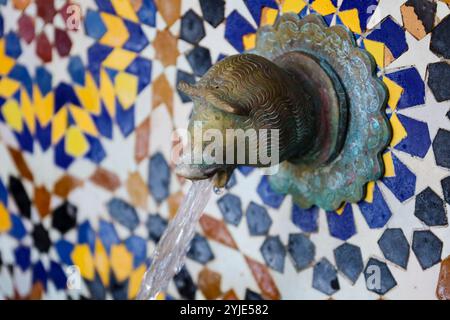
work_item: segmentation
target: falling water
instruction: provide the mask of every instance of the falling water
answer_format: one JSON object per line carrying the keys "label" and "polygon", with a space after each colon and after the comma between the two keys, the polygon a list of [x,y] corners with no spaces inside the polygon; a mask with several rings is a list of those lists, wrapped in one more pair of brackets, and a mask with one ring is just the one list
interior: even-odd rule
{"label": "falling water", "polygon": [[212,179],[208,180],[194,181],[190,189],[179,208],[176,216],[172,219],[160,240],[154,252],[150,268],[146,272],[137,299],[142,300],[155,299],[159,292],[165,292],[171,279],[182,268],[191,241],[194,236],[196,226],[207,203],[211,195],[213,187]]}

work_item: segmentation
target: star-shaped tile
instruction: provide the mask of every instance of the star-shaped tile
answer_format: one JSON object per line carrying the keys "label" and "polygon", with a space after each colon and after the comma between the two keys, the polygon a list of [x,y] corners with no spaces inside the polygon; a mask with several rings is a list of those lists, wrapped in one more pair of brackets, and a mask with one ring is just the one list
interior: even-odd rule
{"label": "star-shaped tile", "polygon": [[389,15],[398,23],[402,26],[402,20],[401,7],[407,0],[380,0],[378,5],[372,16],[369,21],[367,28],[372,29]]}
{"label": "star-shaped tile", "polygon": [[206,36],[200,41],[200,46],[202,46],[209,49],[210,51],[212,61],[214,64],[217,60],[220,54],[232,55],[237,53],[235,48],[231,46],[229,42],[225,40],[224,36],[225,32],[225,22],[214,28],[206,22],[205,27],[205,32]]}

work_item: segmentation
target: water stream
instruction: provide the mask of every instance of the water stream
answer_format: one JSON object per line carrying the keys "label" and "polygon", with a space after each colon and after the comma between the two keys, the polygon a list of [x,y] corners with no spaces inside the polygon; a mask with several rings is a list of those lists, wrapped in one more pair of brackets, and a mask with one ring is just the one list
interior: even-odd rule
{"label": "water stream", "polygon": [[144,300],[155,299],[158,294],[166,291],[170,281],[173,277],[183,266],[190,243],[194,236],[196,226],[211,195],[213,188],[212,179],[208,180],[194,181],[187,194],[180,206],[175,217],[170,222],[159,242],[154,252],[151,265],[145,274],[137,299]]}

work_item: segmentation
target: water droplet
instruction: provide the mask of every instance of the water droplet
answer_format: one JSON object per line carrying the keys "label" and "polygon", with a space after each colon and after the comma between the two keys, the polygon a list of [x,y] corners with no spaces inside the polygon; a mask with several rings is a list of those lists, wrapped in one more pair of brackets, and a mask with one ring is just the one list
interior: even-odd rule
{"label": "water droplet", "polygon": [[214,187],[213,190],[216,195],[220,195],[223,194],[224,190],[224,188]]}

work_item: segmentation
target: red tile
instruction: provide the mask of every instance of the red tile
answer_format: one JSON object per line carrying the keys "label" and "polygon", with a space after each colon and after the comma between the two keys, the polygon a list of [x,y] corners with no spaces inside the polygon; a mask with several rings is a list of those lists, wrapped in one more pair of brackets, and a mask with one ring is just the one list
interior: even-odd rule
{"label": "red tile", "polygon": [[54,6],[54,1],[52,0],[35,0],[37,8],[37,15],[43,19],[45,23],[52,23],[53,19],[56,14],[56,10]]}
{"label": "red tile", "polygon": [[280,294],[277,287],[266,266],[246,256],[245,258],[250,269],[264,297],[268,299],[276,300],[280,300]]}
{"label": "red tile", "polygon": [[35,29],[34,22],[33,18],[30,17],[26,15],[23,15],[19,18],[18,23],[18,32],[21,38],[25,40],[28,44],[32,42],[35,37]]}
{"label": "red tile", "polygon": [[112,192],[113,192],[119,187],[121,183],[120,180],[117,175],[112,172],[109,171],[99,167],[91,177],[90,180],[99,186],[104,188]]}
{"label": "red tile", "polygon": [[444,260],[442,261],[441,266],[438,282],[436,292],[437,297],[441,300],[450,300],[450,256],[449,256]]}
{"label": "red tile", "polygon": [[139,163],[143,160],[148,157],[149,153],[149,149],[150,127],[150,122],[148,118],[142,122],[136,130],[135,154],[135,158],[137,163]]}
{"label": "red tile", "polygon": [[61,57],[63,57],[68,56],[71,50],[72,46],[72,41],[66,31],[59,29],[55,29],[55,45],[58,52]]}
{"label": "red tile", "polygon": [[206,237],[216,241],[237,250],[237,246],[223,221],[219,220],[205,214],[200,218],[200,224]]}
{"label": "red tile", "polygon": [[45,32],[41,32],[43,33],[39,34],[36,40],[37,44],[36,45],[36,52],[39,57],[44,61],[42,62],[51,62],[52,60],[52,47],[47,36],[46,36]]}

